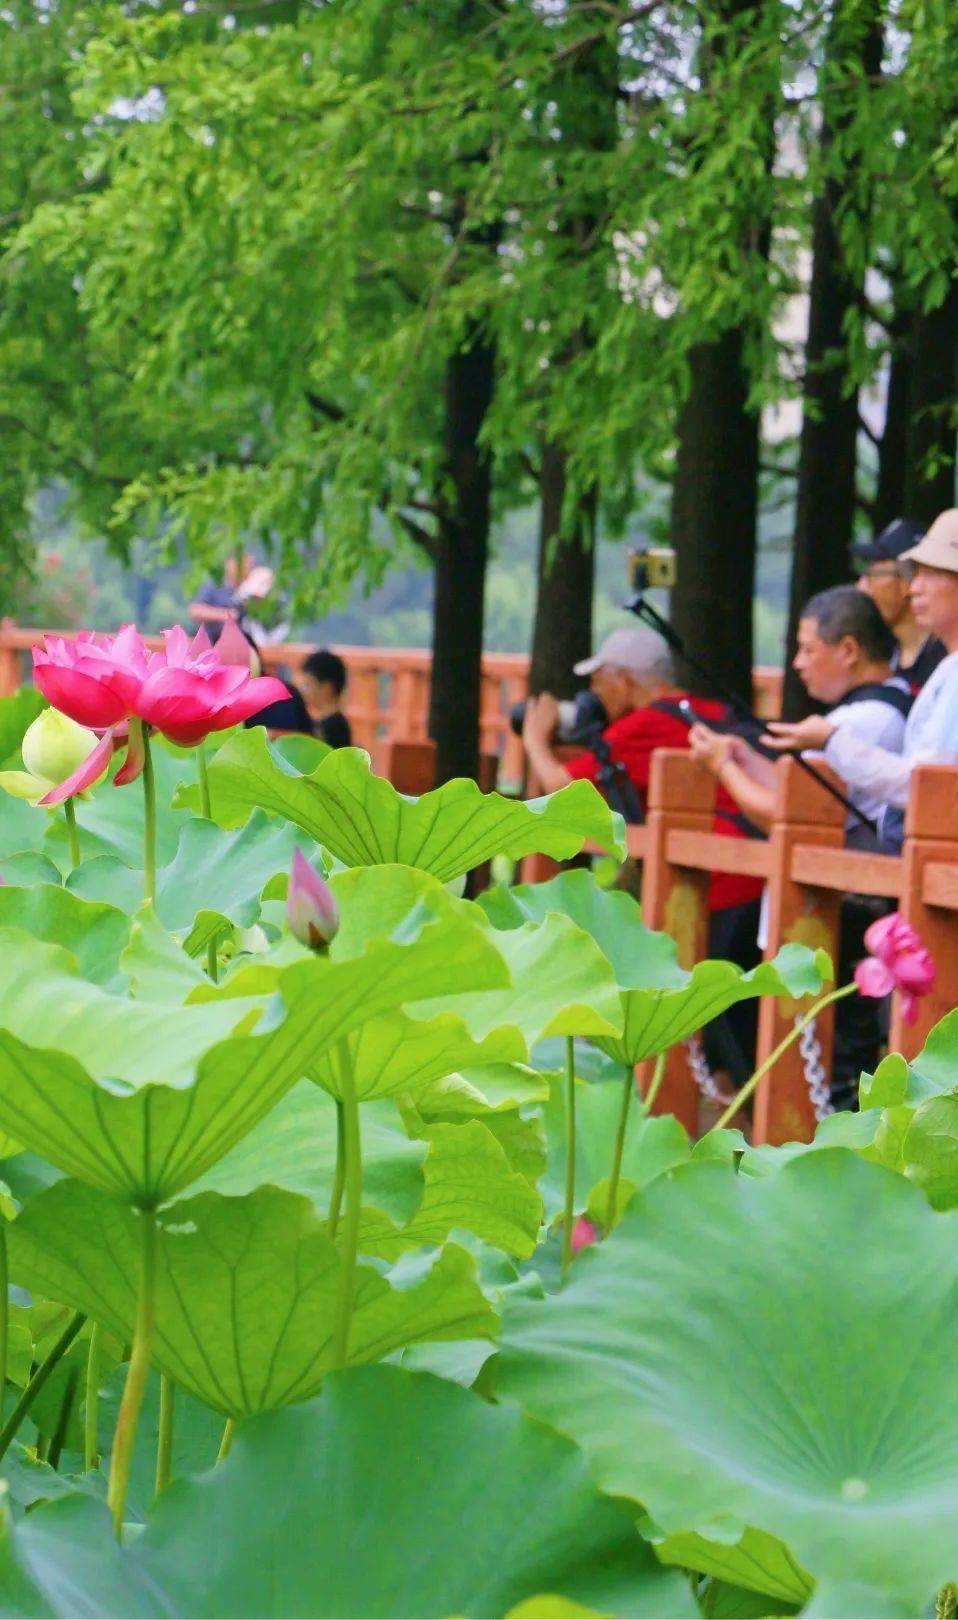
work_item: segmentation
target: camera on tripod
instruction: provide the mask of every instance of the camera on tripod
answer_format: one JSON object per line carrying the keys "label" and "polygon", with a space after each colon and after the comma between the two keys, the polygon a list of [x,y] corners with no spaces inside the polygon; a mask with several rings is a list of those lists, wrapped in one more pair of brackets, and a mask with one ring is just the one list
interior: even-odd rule
{"label": "camera on tripod", "polygon": [[671,546],[649,547],[631,549],[628,554],[629,578],[633,591],[640,595],[648,590],[658,588],[671,589],[675,586],[677,577],[676,552]]}

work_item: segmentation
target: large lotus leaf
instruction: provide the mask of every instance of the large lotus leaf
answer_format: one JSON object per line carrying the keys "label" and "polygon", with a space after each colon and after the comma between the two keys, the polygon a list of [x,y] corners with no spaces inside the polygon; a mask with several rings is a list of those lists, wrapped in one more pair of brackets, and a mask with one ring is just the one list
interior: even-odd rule
{"label": "large lotus leaf", "polygon": [[542,1198],[524,1175],[513,1169],[501,1144],[486,1125],[473,1119],[460,1124],[431,1125],[425,1133],[430,1149],[423,1168],[425,1186],[420,1206],[410,1220],[400,1226],[379,1210],[365,1209],[359,1244],[362,1252],[392,1260],[407,1249],[441,1244],[452,1231],[463,1228],[505,1252],[528,1258],[535,1249],[542,1218]]}
{"label": "large lotus leaf", "polygon": [[0,869],[5,875],[7,858],[26,852],[39,853],[43,847],[50,820],[50,813],[33,806],[21,799],[15,798],[0,790]]}
{"label": "large lotus leaf", "polygon": [[[575,1208],[584,1212],[595,1189],[603,1186],[610,1173],[614,1142],[622,1103],[622,1084],[577,1085],[575,1095],[576,1151]],[[637,1097],[628,1115],[621,1170],[623,1196],[688,1160],[690,1149],[685,1131],[673,1115],[646,1116]],[[548,1168],[540,1184],[548,1222],[563,1210],[566,1160],[564,1087],[561,1078],[552,1076],[550,1098],[541,1111],[548,1143]],[[599,1199],[604,1219],[605,1200]]]}
{"label": "large lotus leaf", "polygon": [[691,1530],[720,1541],[750,1525],[782,1540],[815,1579],[858,1582],[892,1594],[904,1614],[918,1614],[939,1586],[955,1574],[955,1525],[958,1520],[958,1455],[952,1442],[958,1415],[952,1348],[958,1328],[958,1215],[937,1214],[905,1179],[838,1149],[799,1156],[773,1175],[756,1179],[709,1161],[679,1169],[637,1194],[612,1239],[580,1256],[564,1289],[545,1300],[508,1294],[495,1388],[581,1443],[603,1489],[641,1502],[664,1535]]}
{"label": "large lotus leaf", "polygon": [[[337,1134],[335,1104],[331,1096],[305,1080],[292,1088],[259,1124],[203,1176],[197,1186],[238,1196],[267,1182],[306,1195],[323,1211],[328,1207],[335,1175]],[[421,1199],[424,1185],[422,1167],[428,1150],[424,1141],[411,1140],[400,1125],[393,1103],[373,1101],[364,1105],[361,1118],[364,1198],[401,1224],[410,1219]]]}
{"label": "large lotus leaf", "polygon": [[424,999],[406,1009],[416,1019],[429,1019],[446,1012],[461,1018],[474,1040],[485,1040],[493,1031],[515,1031],[511,1051],[500,1054],[505,1058],[524,1058],[537,1042],[555,1036],[585,1035],[594,1040],[615,1041],[621,1028],[621,1000],[609,964],[586,933],[567,919],[556,915],[506,931],[489,930],[489,936],[507,964],[513,985],[504,990],[478,991],[470,987],[440,1001]]}
{"label": "large lotus leaf", "polygon": [[[308,843],[295,829],[256,813],[240,831],[226,834],[209,821],[191,820],[181,827],[173,859],[158,868],[156,879],[156,914],[170,932],[188,934],[199,911],[212,912],[236,926],[245,927],[257,919],[262,891],[275,874],[288,871],[295,846],[309,848]],[[136,910],[143,898],[142,855],[140,851],[133,867],[106,854],[84,862],[68,880],[68,888],[91,899],[111,899],[128,910]]]}
{"label": "large lotus leaf", "polygon": [[678,967],[676,943],[667,935],[645,928],[637,903],[625,893],[602,890],[588,871],[565,872],[545,884],[493,890],[478,901],[498,928],[513,932],[525,921],[535,921],[556,913],[567,916],[593,937],[614,970],[620,991],[622,1033],[614,1038],[581,1030],[614,1060],[632,1065],[660,1053],[692,1034],[734,1003],[762,995],[797,997],[818,993],[832,969],[826,954],[795,945],[784,946],[771,963],[762,963],[749,974],[727,961],[702,961],[690,972]]}
{"label": "large lotus leaf", "polygon": [[120,966],[133,996],[138,999],[181,1006],[200,987],[206,987],[210,982],[203,967],[160,922],[152,906],[144,903],[128,921],[129,939],[120,958]]}
{"label": "large lotus leaf", "polygon": [[[788,1604],[802,1605],[810,1595],[813,1584],[783,1543],[763,1532],[748,1528],[740,1539],[732,1543],[709,1541],[693,1532],[677,1534],[656,1545],[657,1554],[663,1562],[710,1575],[736,1586]],[[768,1615],[769,1606],[754,1610],[755,1614]]]}
{"label": "large lotus leaf", "polygon": [[[197,1397],[228,1415],[240,1416],[309,1398],[334,1364],[333,1338],[340,1283],[340,1257],[309,1199],[265,1186],[240,1199],[207,1193],[169,1207],[158,1217],[155,1363]],[[62,1300],[129,1339],[136,1321],[140,1215],[82,1182],[63,1180],[26,1207],[10,1234],[10,1269],[13,1280]],[[451,1245],[407,1286],[398,1288],[370,1266],[358,1268],[349,1355],[356,1364],[378,1359],[418,1340],[490,1336],[498,1321],[476,1280],[474,1260],[464,1250]]]}
{"label": "large lotus leaf", "polygon": [[83,900],[58,885],[44,882],[32,887],[15,887],[0,885],[0,929],[14,928],[24,930],[38,940],[63,947],[74,955],[83,978],[97,984],[116,986],[123,978],[118,972],[119,956],[129,941],[130,923],[125,913],[113,905]]}
{"label": "large lotus leaf", "polygon": [[896,1053],[889,1053],[872,1075],[863,1075],[860,1090],[861,1108],[891,1107],[901,1104],[917,1105],[928,1098],[958,1089],[958,1009],[949,1014],[932,1029],[921,1052],[910,1061]]}
{"label": "large lotus leaf", "polygon": [[[360,956],[340,962],[314,956],[279,971],[280,998],[270,1000],[255,1033],[225,1036],[239,1012],[244,1032],[257,1016],[258,1006],[224,996],[177,1010],[108,996],[70,974],[67,954],[11,933],[12,950],[0,948],[0,987],[5,992],[15,979],[24,995],[5,996],[0,1016],[0,1127],[71,1175],[122,1196],[161,1202],[191,1183],[241,1138],[323,1054],[367,1019],[401,1004],[426,986],[452,990],[465,970],[491,983],[502,983],[504,964],[486,935],[427,877],[420,902],[389,939],[374,940]],[[388,910],[389,872],[376,875]],[[97,1078],[76,1057],[87,1050]]]}
{"label": "large lotus leaf", "polygon": [[[62,881],[60,871],[48,857],[38,851],[22,850],[20,852],[4,857],[2,863],[2,877],[7,886],[28,888],[40,883],[59,885]],[[0,814],[0,823],[4,818]]]}
{"label": "large lotus leaf", "polygon": [[548,1099],[549,1079],[537,1070],[520,1063],[493,1063],[465,1068],[459,1072],[448,1074],[425,1087],[417,1088],[415,1100],[416,1111],[424,1119],[456,1119],[465,1116],[507,1113]]}
{"label": "large lotus leaf", "polygon": [[[308,775],[297,774],[277,756],[262,731],[239,732],[216,753],[209,770],[213,813],[221,826],[236,827],[257,807],[291,821],[349,866],[398,862],[429,871],[444,881],[458,877],[500,852],[515,858],[537,851],[565,860],[578,853],[589,839],[623,854],[623,826],[591,784],[577,782],[548,797],[526,802],[481,792],[474,782],[460,778],[416,800],[399,794],[387,780],[372,774],[367,756],[357,749],[332,750]],[[177,803],[197,805],[195,790],[181,790]]]}
{"label": "large lotus leaf", "polygon": [[20,748],[23,736],[28,727],[47,705],[39,691],[32,687],[25,687],[8,697],[0,698],[0,767],[20,767]]}
{"label": "large lotus leaf", "polygon": [[[111,781],[124,756],[115,755],[110,777],[94,789],[88,798],[75,800],[81,852],[84,861],[99,855],[114,856],[127,867],[143,869],[143,795],[140,781],[118,788]],[[187,818],[185,811],[170,806],[174,791],[182,781],[195,779],[196,765],[190,754],[174,751],[157,738],[152,751],[156,790],[157,818],[157,862],[164,866],[175,854],[180,831]],[[69,871],[69,855],[66,830],[62,814],[48,819],[46,849],[63,869]]]}
{"label": "large lotus leaf", "polygon": [[580,1601],[606,1615],[690,1615],[696,1613],[685,1577],[658,1565],[623,1507],[598,1495],[578,1450],[510,1408],[497,1409],[448,1381],[394,1367],[371,1367],[334,1374],[309,1406],[254,1418],[239,1429],[227,1460],[205,1476],[177,1481],[163,1494],[144,1532],[122,1549],[114,1542],[105,1510],[80,1498],[43,1505],[7,1533],[0,1548],[0,1598],[7,1613],[106,1617],[162,1614],[245,1617],[484,1617],[502,1616],[525,1598],[545,1591]]}

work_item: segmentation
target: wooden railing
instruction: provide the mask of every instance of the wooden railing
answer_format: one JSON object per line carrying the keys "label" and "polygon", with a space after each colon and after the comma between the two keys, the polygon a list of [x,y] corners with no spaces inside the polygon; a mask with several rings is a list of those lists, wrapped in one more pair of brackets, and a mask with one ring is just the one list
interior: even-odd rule
{"label": "wooden railing", "polygon": [[[356,744],[370,751],[376,769],[384,769],[388,745],[394,742],[420,742],[427,738],[431,654],[425,649],[387,649],[337,645],[334,649],[347,664],[348,684],[344,706]],[[480,749],[483,754],[499,756],[499,783],[517,786],[523,775],[523,748],[509,727],[509,711],[527,692],[529,659],[524,655],[487,653],[483,656],[480,709]],[[13,694],[29,675],[29,652],[48,633],[62,635],[70,632],[20,627],[9,620],[0,620],[0,696]],[[284,643],[263,648],[263,664],[268,672],[295,671],[314,648],[312,644]],[[758,713],[770,716],[778,712],[781,678],[777,670],[758,668],[755,673],[755,700]],[[163,645],[160,637],[144,637],[152,648]]]}
{"label": "wooden railing", "polygon": [[[768,884],[768,960],[788,941],[824,948],[837,961],[840,901],[844,893],[888,897],[917,932],[937,962],[934,990],[919,1000],[917,1022],[905,1024],[897,994],[893,997],[890,1048],[914,1057],[933,1026],[958,1004],[958,768],[928,765],[917,768],[913,777],[901,857],[844,850],[843,807],[791,759],[778,762],[773,824],[768,839],[744,840],[714,834],[715,780],[683,750],[659,750],[653,758],[646,825],[627,829],[629,853],[642,861],[642,907],[647,926],[667,930],[677,940],[681,965],[690,967],[708,954],[708,883],[714,872],[762,877]],[[756,1093],[751,1136],[755,1143],[811,1139],[816,1123],[799,1045],[794,1042]],[[700,1097],[685,1048],[671,1050],[655,1111],[675,1113],[692,1134],[697,1130]],[[764,997],[759,1012],[757,1063],[764,1061],[793,1027],[798,1005]],[[835,1009],[829,1007],[815,1021],[826,1070],[831,1071]],[[543,880],[556,866],[538,856],[523,869],[526,880]]]}

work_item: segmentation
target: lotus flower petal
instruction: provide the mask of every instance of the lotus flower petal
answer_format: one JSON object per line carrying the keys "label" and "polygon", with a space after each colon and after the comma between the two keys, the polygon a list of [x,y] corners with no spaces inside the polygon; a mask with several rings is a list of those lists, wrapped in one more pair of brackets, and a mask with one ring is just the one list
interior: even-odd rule
{"label": "lotus flower petal", "polygon": [[895,979],[891,970],[886,964],[875,957],[869,956],[856,967],[854,973],[855,982],[861,994],[870,998],[882,998],[890,993],[895,987]]}
{"label": "lotus flower petal", "polygon": [[40,799],[39,803],[44,806],[52,806],[60,804],[89,787],[98,780],[108,766],[113,750],[113,733],[107,732],[101,739],[85,761],[66,779]]}
{"label": "lotus flower petal", "polygon": [[313,949],[325,949],[339,930],[339,912],[335,898],[326,884],[300,850],[296,849],[293,854],[286,903],[286,919],[291,932],[299,939]]}

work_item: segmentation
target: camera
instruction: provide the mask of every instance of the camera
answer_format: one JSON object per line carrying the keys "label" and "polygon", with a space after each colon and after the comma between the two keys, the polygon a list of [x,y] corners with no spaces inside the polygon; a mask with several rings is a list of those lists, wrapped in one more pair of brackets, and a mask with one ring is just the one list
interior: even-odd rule
{"label": "camera", "polygon": [[[558,705],[559,717],[553,740],[561,744],[571,744],[585,741],[608,724],[608,717],[603,705],[595,693],[589,690],[582,690],[573,699],[560,701]],[[510,725],[515,735],[521,735],[526,709],[525,700],[514,704],[510,712]]]}
{"label": "camera", "polygon": [[661,588],[670,589],[675,586],[677,577],[676,554],[673,548],[664,546],[658,547],[651,546],[630,550],[628,556],[630,585],[634,591],[641,594],[650,589]]}

